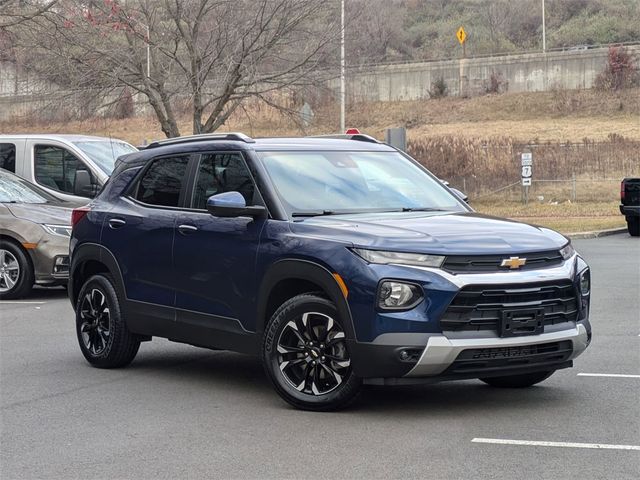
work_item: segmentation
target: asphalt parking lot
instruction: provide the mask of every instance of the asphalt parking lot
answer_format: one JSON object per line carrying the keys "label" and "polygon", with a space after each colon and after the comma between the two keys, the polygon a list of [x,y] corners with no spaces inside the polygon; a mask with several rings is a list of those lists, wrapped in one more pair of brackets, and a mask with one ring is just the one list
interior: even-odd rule
{"label": "asphalt parking lot", "polygon": [[[19,302],[0,302],[0,478],[30,478],[430,478],[577,478],[636,479],[640,468],[640,241],[623,234],[596,239],[574,240],[574,244],[592,266],[593,278],[592,322],[595,340],[573,368],[559,371],[543,384],[524,390],[497,390],[475,381],[412,387],[368,387],[355,407],[339,413],[308,413],[289,408],[272,390],[257,359],[231,353],[210,351],[159,340],[144,344],[130,368],[108,371],[91,368],[84,360],[76,343],[72,309],[63,290],[35,290],[31,297]],[[534,442],[558,442],[546,447]]]}

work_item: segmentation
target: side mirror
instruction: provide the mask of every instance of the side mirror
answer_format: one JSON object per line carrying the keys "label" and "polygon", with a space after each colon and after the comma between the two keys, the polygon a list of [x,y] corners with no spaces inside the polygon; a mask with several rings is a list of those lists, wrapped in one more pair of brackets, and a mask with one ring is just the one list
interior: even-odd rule
{"label": "side mirror", "polygon": [[97,190],[97,186],[93,183],[91,175],[87,170],[77,170],[75,175],[74,186],[74,194],[78,196],[86,197],[91,198],[95,197]]}
{"label": "side mirror", "polygon": [[246,216],[256,218],[262,218],[266,216],[266,209],[262,206],[247,206],[244,197],[238,192],[232,191],[213,195],[207,201],[207,211],[212,215],[218,217],[239,217]]}
{"label": "side mirror", "polygon": [[468,202],[468,197],[466,194],[459,190],[455,188],[451,187],[448,188],[457,196],[465,202],[469,203]]}

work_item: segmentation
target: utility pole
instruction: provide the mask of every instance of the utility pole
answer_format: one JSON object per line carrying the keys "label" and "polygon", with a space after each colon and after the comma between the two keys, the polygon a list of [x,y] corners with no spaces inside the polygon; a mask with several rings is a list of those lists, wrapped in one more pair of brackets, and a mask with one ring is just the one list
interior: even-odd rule
{"label": "utility pole", "polygon": [[145,25],[146,27],[147,47],[146,45],[147,66],[147,78],[150,78],[150,29],[149,25]]}
{"label": "utility pole", "polygon": [[541,0],[542,8],[542,29],[543,53],[546,53],[546,37],[545,16],[545,0]]}
{"label": "utility pole", "polygon": [[345,85],[345,0],[341,0],[341,61],[340,96],[340,133],[344,133],[346,128],[345,117],[346,86]]}

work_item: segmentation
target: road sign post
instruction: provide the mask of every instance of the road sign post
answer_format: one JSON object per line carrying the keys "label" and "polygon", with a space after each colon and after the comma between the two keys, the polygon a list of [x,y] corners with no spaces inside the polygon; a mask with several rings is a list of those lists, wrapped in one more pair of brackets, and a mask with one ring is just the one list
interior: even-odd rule
{"label": "road sign post", "polygon": [[523,203],[528,204],[529,193],[529,189],[532,184],[532,169],[533,165],[532,158],[532,152],[528,151],[521,153],[521,182],[523,190]]}

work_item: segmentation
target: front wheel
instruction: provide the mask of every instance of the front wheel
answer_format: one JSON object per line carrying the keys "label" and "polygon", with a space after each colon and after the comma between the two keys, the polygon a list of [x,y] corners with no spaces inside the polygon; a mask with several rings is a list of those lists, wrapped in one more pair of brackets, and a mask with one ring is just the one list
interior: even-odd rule
{"label": "front wheel", "polygon": [[494,377],[480,378],[480,380],[494,387],[507,388],[524,388],[532,386],[545,380],[551,376],[556,370],[545,371],[519,375]]}
{"label": "front wheel", "polygon": [[262,351],[263,362],[267,374],[276,390],[285,401],[300,409],[318,411],[336,410],[345,407],[357,397],[361,387],[361,380],[353,374],[343,323],[344,319],[340,319],[335,305],[327,299],[315,294],[301,294],[285,302],[273,315],[265,332]]}
{"label": "front wheel", "polygon": [[627,219],[627,223],[628,231],[631,236],[640,236],[640,217],[628,217]]}
{"label": "front wheel", "polygon": [[26,252],[16,244],[5,240],[0,240],[0,299],[5,300],[27,297],[33,286],[34,282],[34,273],[32,265]]}

